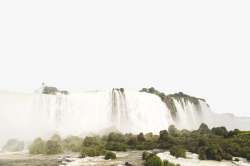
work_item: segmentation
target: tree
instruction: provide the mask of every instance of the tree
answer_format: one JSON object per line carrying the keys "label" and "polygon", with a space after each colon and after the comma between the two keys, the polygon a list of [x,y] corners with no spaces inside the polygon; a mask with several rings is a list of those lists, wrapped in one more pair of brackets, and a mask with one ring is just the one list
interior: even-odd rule
{"label": "tree", "polygon": [[98,145],[98,141],[96,137],[87,137],[89,136],[85,137],[84,141],[83,142],[83,146],[87,147],[91,147],[92,145],[92,147]]}
{"label": "tree", "polygon": [[36,138],[33,142],[33,143],[29,148],[29,153],[32,154],[44,154],[45,152],[45,145],[43,140],[39,137],[40,138]]}
{"label": "tree", "polygon": [[137,137],[138,141],[141,142],[146,141],[146,140],[143,133],[141,132]]}
{"label": "tree", "polygon": [[170,148],[170,154],[176,157],[177,159],[179,157],[186,158],[186,149],[183,147],[179,145],[178,146],[174,146]]}
{"label": "tree", "polygon": [[209,129],[207,125],[204,123],[202,123],[199,128],[199,130],[202,129]]}
{"label": "tree", "polygon": [[176,128],[175,127],[174,125],[170,125],[168,129],[168,132],[171,136],[176,137],[180,137],[181,136],[181,132]]}
{"label": "tree", "polygon": [[160,134],[159,140],[162,141],[167,141],[168,139],[168,135],[169,135],[167,130],[162,130],[161,129]]}
{"label": "tree", "polygon": [[56,142],[60,143],[62,139],[61,138],[58,134],[54,134],[51,138],[52,141],[56,141]]}
{"label": "tree", "polygon": [[61,146],[55,141],[53,141],[49,140],[45,145],[45,153],[49,155],[56,154],[64,153],[63,152],[63,150]]}

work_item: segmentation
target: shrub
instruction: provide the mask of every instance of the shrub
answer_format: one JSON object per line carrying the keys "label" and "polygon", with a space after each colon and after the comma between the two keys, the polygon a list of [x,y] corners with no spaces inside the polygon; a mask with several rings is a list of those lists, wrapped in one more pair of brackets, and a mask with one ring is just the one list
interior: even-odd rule
{"label": "shrub", "polygon": [[52,141],[50,140],[46,142],[45,147],[45,153],[49,155],[56,154],[64,153],[63,152],[63,150],[61,146],[55,141]]}
{"label": "shrub", "polygon": [[63,140],[62,140],[61,144],[62,144],[63,149],[67,150],[67,151],[80,152],[83,140],[83,139],[80,138],[76,136],[72,136],[68,137]]}
{"label": "shrub", "polygon": [[58,92],[60,91],[55,87],[53,87],[45,86],[43,90],[43,93],[46,94],[50,94],[54,95]]}
{"label": "shrub", "polygon": [[193,131],[190,133],[190,137],[195,139],[200,137],[200,131]]}
{"label": "shrub", "polygon": [[211,145],[213,146],[201,147],[199,150],[199,159],[204,160],[208,159],[213,160],[221,161],[222,159],[222,150],[219,145]]}
{"label": "shrub", "polygon": [[10,152],[18,151],[22,151],[24,148],[24,143],[23,141],[19,141],[15,139],[9,139],[5,146],[3,146],[2,150],[5,151],[12,151]]}
{"label": "shrub", "polygon": [[36,138],[33,142],[33,143],[29,148],[29,153],[32,154],[44,154],[45,152],[45,145],[42,139],[39,137],[40,138]]}
{"label": "shrub", "polygon": [[107,152],[105,155],[105,159],[107,160],[108,159],[116,159],[116,154],[112,152]]}
{"label": "shrub", "polygon": [[235,158],[234,162],[235,161],[237,162],[240,161],[239,158]]}
{"label": "shrub", "polygon": [[161,158],[156,155],[151,153],[146,159],[146,166],[162,166],[163,164],[162,160],[160,159]]}
{"label": "shrub", "polygon": [[176,165],[172,163],[167,160],[164,160],[163,162],[163,166],[180,166],[180,164],[178,164]]}
{"label": "shrub", "polygon": [[125,142],[125,140],[126,140],[124,135],[120,133],[112,132],[111,132],[108,137],[107,141],[109,142],[113,141],[111,142]]}
{"label": "shrub", "polygon": [[105,145],[106,150],[117,151],[122,151],[126,152],[127,150],[127,148],[125,144],[117,142],[107,142]]}
{"label": "shrub", "polygon": [[137,145],[136,148],[138,150],[152,150],[158,147],[159,146],[155,143],[151,142],[144,142],[142,143]]}
{"label": "shrub", "polygon": [[169,135],[167,130],[161,130],[160,133],[159,141],[167,141],[168,139],[168,137]]}
{"label": "shrub", "polygon": [[54,134],[51,138],[52,141],[56,141],[56,142],[60,143],[62,139],[61,138],[58,134]]}
{"label": "shrub", "polygon": [[231,155],[228,153],[222,153],[222,159],[228,160],[232,160],[232,155]]}
{"label": "shrub", "polygon": [[206,146],[207,145],[207,141],[204,139],[200,138],[199,141],[198,145],[201,146]]}
{"label": "shrub", "polygon": [[190,137],[190,131],[189,131],[185,129],[183,129],[182,131],[181,129],[181,134],[183,137],[188,138]]}
{"label": "shrub", "polygon": [[89,136],[85,137],[84,141],[83,142],[83,146],[88,147],[93,147],[99,144],[98,141],[99,140],[95,137],[87,137]]}
{"label": "shrub", "polygon": [[176,137],[180,137],[181,136],[181,132],[176,128],[175,127],[174,125],[170,125],[168,129],[168,132],[171,136]]}
{"label": "shrub", "polygon": [[222,148],[221,150],[220,146],[216,145],[211,145],[213,146],[209,146],[206,151],[207,160],[208,159],[214,160],[221,161],[222,152]]}
{"label": "shrub", "polygon": [[136,146],[138,143],[138,141],[136,137],[132,137],[128,139],[130,140],[127,141],[127,145]]}
{"label": "shrub", "polygon": [[221,127],[215,127],[211,129],[213,130],[211,130],[213,134],[221,136],[224,136],[225,137],[228,133],[227,129],[223,126]]}
{"label": "shrub", "polygon": [[199,128],[199,130],[202,129],[209,129],[207,125],[204,123],[202,123]]}
{"label": "shrub", "polygon": [[198,150],[199,159],[202,160],[206,160],[207,159],[206,155],[206,151],[207,147],[200,147],[199,152]]}
{"label": "shrub", "polygon": [[183,147],[179,145],[178,146],[174,146],[170,148],[170,154],[176,157],[177,159],[179,157],[186,158],[186,149]]}
{"label": "shrub", "polygon": [[145,160],[149,155],[149,153],[145,151],[142,153],[142,159]]}
{"label": "shrub", "polygon": [[141,132],[137,137],[138,141],[141,142],[146,141],[146,140],[143,133]]}
{"label": "shrub", "polygon": [[247,153],[246,156],[247,160],[250,161],[250,153]]}
{"label": "shrub", "polygon": [[91,157],[105,155],[106,151],[104,146],[102,145],[98,145],[100,146],[92,147],[85,147],[81,149],[80,154],[81,152],[81,157],[89,156]]}
{"label": "shrub", "polygon": [[163,162],[163,166],[169,166],[169,161],[168,160],[164,160]]}

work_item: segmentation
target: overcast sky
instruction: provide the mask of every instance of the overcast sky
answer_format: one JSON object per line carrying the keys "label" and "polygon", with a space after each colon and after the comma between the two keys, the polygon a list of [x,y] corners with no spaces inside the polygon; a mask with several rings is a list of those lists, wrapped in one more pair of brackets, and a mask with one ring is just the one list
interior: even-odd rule
{"label": "overcast sky", "polygon": [[80,92],[96,90],[108,90],[114,88],[124,87],[126,90],[137,91],[145,87],[153,87],[167,94],[178,92],[183,92],[190,95],[206,99],[212,110],[217,113],[232,113],[238,116],[250,116],[249,99],[250,88],[250,0],[235,1],[227,0],[155,1],[140,0],[108,1],[69,1],[59,0],[55,1],[47,0],[36,1],[32,0],[24,1],[0,0],[0,90],[7,90],[31,93],[43,83],[73,92]]}

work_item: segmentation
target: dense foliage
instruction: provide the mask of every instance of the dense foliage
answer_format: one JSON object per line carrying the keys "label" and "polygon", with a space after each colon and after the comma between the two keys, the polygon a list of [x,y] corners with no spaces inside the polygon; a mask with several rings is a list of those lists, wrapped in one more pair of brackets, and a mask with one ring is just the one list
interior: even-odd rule
{"label": "dense foliage", "polygon": [[170,149],[170,154],[176,157],[176,158],[183,157],[181,158],[186,158],[186,150],[183,146],[179,145],[177,146],[172,146]]}
{"label": "dense foliage", "polygon": [[[64,139],[56,134],[51,137],[51,140],[45,141],[38,137],[29,148],[30,154],[54,154],[61,153],[64,151],[69,151],[80,152],[81,157],[90,156],[104,156],[110,151],[127,151],[127,149],[147,150],[160,149],[169,149],[171,155],[186,158],[186,150],[198,154],[200,160],[215,160],[219,161],[224,159],[227,160],[232,160],[232,156],[245,158],[250,161],[250,131],[241,131],[237,129],[228,132],[225,127],[215,127],[211,129],[205,124],[203,122],[197,130],[189,131],[185,129],[180,131],[173,125],[169,126],[168,130],[163,130],[159,132],[159,136],[152,133],[140,133],[136,135],[130,133],[124,134],[113,132],[107,135],[91,137],[85,137],[85,139],[74,136],[70,136]],[[148,165],[155,164],[172,165],[167,161],[160,161],[156,156],[147,152],[143,152],[142,156]]]}
{"label": "dense foliage", "polygon": [[[29,153],[32,154],[48,154],[46,155],[60,154],[64,152],[63,148],[62,147],[59,142],[53,140],[49,140],[46,142],[41,139],[42,138],[38,138],[34,140],[33,143],[29,148]],[[52,138],[55,138],[53,135]]]}
{"label": "dense foliage", "polygon": [[44,147],[45,151],[46,154],[50,155],[55,154],[59,154],[64,152],[62,148],[59,144],[59,143],[55,141],[50,140],[48,141],[47,141]]}
{"label": "dense foliage", "polygon": [[61,141],[61,144],[64,150],[67,151],[80,152],[81,148],[81,146],[83,142],[84,139],[82,138],[80,138],[76,136],[70,136],[66,138]]}
{"label": "dense foliage", "polygon": [[32,154],[45,154],[45,146],[44,146],[45,144],[43,140],[39,137],[40,138],[36,138],[33,142],[33,143],[29,148],[29,153]]}

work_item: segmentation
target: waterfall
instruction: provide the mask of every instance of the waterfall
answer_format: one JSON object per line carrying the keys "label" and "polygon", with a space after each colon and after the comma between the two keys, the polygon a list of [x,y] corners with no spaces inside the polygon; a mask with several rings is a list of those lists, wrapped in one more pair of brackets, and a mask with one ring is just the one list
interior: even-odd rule
{"label": "waterfall", "polygon": [[240,129],[241,130],[250,130],[250,118],[245,118],[235,117],[234,115],[230,114],[217,114],[212,111],[205,101],[199,100],[199,104],[197,105],[192,104],[188,101],[184,102],[184,100],[181,102],[174,100],[175,105],[177,109],[177,115],[175,120],[177,129],[183,129],[194,130],[198,129],[201,123],[203,123],[207,124],[210,129],[212,129],[212,127],[216,127],[225,126],[228,130],[232,130],[236,128]]}
{"label": "waterfall", "polygon": [[124,133],[152,132],[158,134],[161,129],[168,129],[169,125],[174,123],[172,118],[168,109],[158,96],[152,94],[126,91],[122,93],[116,89],[111,91],[100,91],[81,93],[72,93],[68,95],[59,94],[55,95],[47,95],[39,93],[30,94],[0,91],[0,129],[1,133],[0,140],[0,146],[6,143],[9,138],[16,138],[22,140],[27,140],[31,141],[37,137],[49,138],[54,132],[58,133],[62,136],[73,135],[82,135],[90,133],[88,132],[98,133],[108,128],[113,127]]}
{"label": "waterfall", "polygon": [[179,129],[187,129],[191,130],[198,129],[201,123],[206,123],[210,129],[214,127],[224,126],[229,130],[237,128],[241,130],[250,130],[250,118],[238,118],[231,114],[215,114],[203,100],[199,100],[199,104],[194,104],[188,101],[173,99],[177,111],[176,116],[173,121],[170,111],[164,102],[158,96],[144,92],[138,92],[126,91],[122,92],[116,89],[108,91],[98,91],[82,93],[72,93],[68,95],[59,94],[53,95],[47,95],[40,93],[31,94],[0,91],[0,147],[7,142],[8,139],[15,138],[26,141],[31,141],[38,137],[42,137],[47,139],[54,133],[58,133],[64,137],[70,135],[80,135],[84,136],[90,132],[95,133],[101,133],[107,129],[114,128],[124,133],[132,133],[137,134],[141,132],[145,133],[152,132],[158,135],[160,130],[167,129],[172,123]]}

